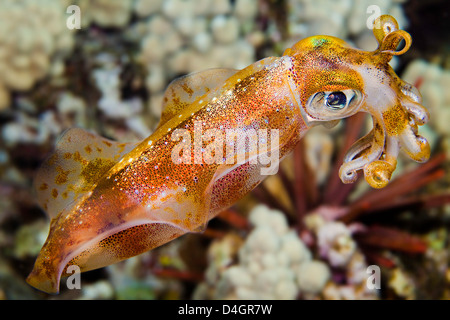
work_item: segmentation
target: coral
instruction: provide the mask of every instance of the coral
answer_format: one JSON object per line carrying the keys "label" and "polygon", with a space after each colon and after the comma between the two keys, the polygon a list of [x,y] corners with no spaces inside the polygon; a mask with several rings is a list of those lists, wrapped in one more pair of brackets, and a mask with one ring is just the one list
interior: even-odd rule
{"label": "coral", "polygon": [[119,77],[121,70],[118,66],[111,69],[97,69],[92,72],[97,85],[102,94],[98,104],[99,109],[109,118],[116,119],[128,118],[135,114],[139,113],[142,109],[142,105],[138,102],[135,103],[131,102],[129,104],[122,102],[119,89],[120,82]]}
{"label": "coral", "polygon": [[235,5],[234,12],[235,16],[240,20],[243,22],[254,19],[257,16],[258,12],[258,6],[257,2],[250,0],[237,0]]}
{"label": "coral", "polygon": [[329,282],[326,286],[323,291],[323,295],[324,299],[331,300],[374,300],[378,299],[377,294],[369,291],[365,285],[353,286],[355,285],[341,285],[331,282]]}
{"label": "coral", "polygon": [[258,12],[257,1],[237,1],[233,4],[227,0],[198,0],[192,1],[168,0],[166,1],[152,1],[151,5],[142,1],[138,1],[135,6],[135,10],[141,19],[131,29],[127,34],[129,40],[140,42],[140,52],[137,57],[140,63],[146,67],[148,74],[146,85],[151,94],[149,105],[154,114],[159,114],[164,89],[168,80],[180,74],[189,73],[210,68],[244,68],[255,60],[255,47],[244,38],[256,38],[257,30],[255,24],[255,18]]}
{"label": "coral", "polygon": [[[324,34],[344,38],[355,38],[358,47],[368,50],[372,50],[376,48],[376,44],[371,36],[371,30],[367,27],[368,11],[369,7],[377,6],[380,10],[380,14],[390,14],[396,17],[401,29],[405,28],[407,21],[399,3],[404,1],[366,0],[362,1],[350,0],[341,0],[337,1],[333,0],[318,1],[304,0],[288,0],[288,29],[290,36],[290,41],[294,42],[301,38],[319,34]],[[321,23],[326,20],[328,23]],[[368,12],[372,14],[375,12]]]}
{"label": "coral", "polygon": [[[200,299],[210,298],[222,299],[295,299],[300,296],[306,299],[315,299],[321,297],[327,299],[378,299],[377,289],[369,289],[366,284],[368,278],[367,271],[367,264],[363,255],[350,235],[352,231],[343,224],[338,222],[328,222],[319,214],[312,214],[308,216],[310,227],[314,229],[320,239],[318,243],[319,251],[327,251],[324,255],[325,261],[313,259],[311,251],[293,230],[289,228],[284,214],[277,210],[273,210],[263,205],[258,205],[251,210],[248,220],[255,227],[248,235],[237,251],[236,247],[243,241],[230,241],[229,235],[223,239],[215,241],[210,247],[208,256],[209,266],[206,272],[206,279],[197,288],[193,298]],[[334,275],[328,264],[343,272],[344,279],[341,275],[335,282]],[[230,264],[233,260],[238,260],[237,264]]]}
{"label": "coral", "polygon": [[415,291],[414,293],[415,286],[413,281],[403,270],[399,268],[395,268],[391,273],[388,285],[397,295],[403,298],[410,299],[415,299]]}
{"label": "coral", "polygon": [[45,241],[47,235],[48,223],[42,219],[41,219],[32,224],[26,225],[19,229],[16,235],[15,240],[14,255],[20,259],[29,256],[34,256],[38,254],[42,245]]}
{"label": "coral", "polygon": [[110,282],[103,280],[97,282],[93,284],[84,285],[81,289],[82,290],[81,295],[78,299],[81,300],[104,299],[110,299],[114,298],[114,292],[113,288],[110,283]]}
{"label": "coral", "polygon": [[[82,25],[86,27],[90,23],[95,23],[102,27],[125,27],[129,22],[133,8],[133,0],[79,0],[75,2],[80,8],[82,20]],[[148,2],[154,2],[153,1],[146,1]]]}
{"label": "coral", "polygon": [[38,119],[31,117],[25,112],[17,112],[15,121],[9,122],[2,127],[1,134],[3,140],[6,146],[11,147],[21,144],[27,144],[29,143],[39,145],[49,141],[50,138],[54,138],[62,132],[62,129],[57,120],[53,111],[47,111],[41,114],[40,118]]}
{"label": "coral", "polygon": [[[206,282],[199,285],[194,298],[204,298],[208,297],[219,299],[227,298],[236,299],[294,299],[301,293],[312,297],[319,295],[330,277],[330,270],[326,264],[317,260],[312,260],[311,252],[293,231],[289,229],[285,216],[279,210],[271,210],[263,205],[258,205],[250,212],[249,219],[254,227],[238,251],[239,263],[226,268],[217,266],[217,261],[218,252],[211,249],[219,245],[211,246],[209,256],[210,263],[207,272]],[[231,261],[231,256],[225,261]]]}
{"label": "coral", "polygon": [[342,267],[346,265],[356,250],[356,244],[351,235],[349,228],[341,222],[336,222],[332,221],[326,223],[317,230],[317,242],[319,249],[320,256],[327,259],[332,267]]}
{"label": "coral", "polygon": [[321,292],[325,285],[329,279],[331,274],[328,266],[324,263],[320,261],[307,261],[299,266],[297,273],[297,280],[300,291],[307,293],[315,294]]}
{"label": "coral", "polygon": [[[115,120],[123,120],[129,129],[134,132],[136,137],[141,139],[148,136],[151,132],[140,116],[143,109],[143,103],[141,99],[136,97],[126,100],[122,99],[120,91],[120,81],[119,76],[122,71],[121,66],[105,67],[93,70],[93,75],[96,84],[102,95],[98,103],[98,107],[107,118]],[[115,130],[112,127],[108,134],[117,139],[124,139],[124,137],[118,136]]]}
{"label": "coral", "polygon": [[[80,97],[76,96],[70,92],[65,91],[59,96],[56,107],[58,112],[62,117],[64,127],[69,127],[74,125],[78,127],[85,127],[87,122],[86,117],[86,104],[84,100]],[[73,123],[71,119],[69,118],[73,118]]]}
{"label": "coral", "polygon": [[136,14],[140,17],[145,17],[150,15],[159,11],[163,2],[163,0],[154,0],[150,1],[146,0],[135,0],[134,3],[133,9]]}
{"label": "coral", "polygon": [[329,281],[322,292],[323,297],[327,299],[340,300],[345,299],[349,300],[360,299],[378,299],[378,294],[376,289],[369,289],[366,283],[368,280],[368,266],[365,258],[352,235],[359,228],[352,225],[348,226],[343,223],[338,221],[334,221],[335,217],[340,215],[343,211],[338,208],[328,207],[320,207],[308,214],[305,218],[308,229],[314,232],[316,238],[317,248],[320,257],[327,261],[329,265],[335,269],[343,272],[344,281],[341,279],[339,282]]}
{"label": "coral", "polygon": [[52,64],[58,64],[72,49],[74,42],[74,36],[72,31],[68,30],[63,22],[66,19],[64,1],[43,0],[38,2],[31,0],[5,0],[0,3],[0,110],[9,106],[10,102],[9,91],[25,91],[31,89],[36,82],[44,78],[49,72]]}
{"label": "coral", "polygon": [[[436,64],[427,62],[423,60],[418,59],[411,62],[407,67],[403,74],[402,78],[406,81],[415,85],[419,88],[422,95],[424,105],[426,105],[430,113],[430,121],[428,125],[434,129],[443,136],[442,143],[445,150],[450,154],[448,146],[450,145],[450,127],[448,124],[450,120],[450,93],[448,89],[450,85],[450,71],[442,68]],[[433,137],[431,131],[427,137]],[[433,140],[437,142],[436,136]]]}

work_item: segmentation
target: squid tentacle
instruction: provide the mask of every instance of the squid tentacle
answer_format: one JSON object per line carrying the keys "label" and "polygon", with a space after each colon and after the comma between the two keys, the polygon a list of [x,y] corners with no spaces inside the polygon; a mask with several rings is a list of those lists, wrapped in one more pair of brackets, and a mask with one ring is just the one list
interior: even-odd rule
{"label": "squid tentacle", "polygon": [[392,137],[386,137],[386,147],[385,151],[380,158],[385,158],[383,159],[377,160],[367,164],[364,168],[364,175],[366,180],[372,187],[377,188],[382,188],[386,186],[389,182],[394,171],[396,167],[397,162],[397,158],[399,151],[399,145],[398,140]]}
{"label": "squid tentacle", "polygon": [[[409,33],[403,30],[399,30],[398,22],[392,17],[387,15],[384,15],[377,18],[374,23],[374,27],[373,32],[379,45],[377,50],[374,53],[374,55],[380,55],[381,59],[385,59],[390,60],[392,55],[401,55],[408,51],[412,43],[412,39]],[[396,49],[402,40],[404,40],[405,44],[403,48],[399,50]]]}
{"label": "squid tentacle", "polygon": [[404,81],[401,81],[401,86],[400,86],[402,93],[406,96],[410,98],[415,102],[420,104],[421,102],[422,104],[422,96],[419,91],[416,87]]}
{"label": "squid tentacle", "polygon": [[[357,171],[362,169],[372,162],[376,161],[382,154],[384,149],[385,133],[381,126],[379,125],[377,120],[373,117],[373,128],[371,132],[359,140],[350,148],[345,157],[342,165],[339,171],[339,175],[343,183],[353,183],[357,178]],[[356,151],[361,150],[360,153]]]}
{"label": "squid tentacle", "polygon": [[352,145],[348,150],[345,155],[343,161],[345,162],[343,163],[348,162],[353,160],[360,154],[364,151],[370,148],[373,142],[374,136],[373,128],[369,133],[361,138]]}
{"label": "squid tentacle", "polygon": [[413,125],[422,125],[428,122],[429,118],[429,112],[420,104],[415,102],[409,101],[402,101],[401,103],[404,108],[405,108],[409,115],[413,117],[414,121]]}
{"label": "squid tentacle", "polygon": [[[428,122],[430,116],[426,108],[421,105],[422,97],[416,87],[398,78],[391,86],[392,90],[397,93],[397,98],[383,101],[386,105],[380,105],[380,100],[372,100],[376,103],[365,106],[367,112],[371,114],[373,118],[374,129],[364,137],[359,140],[349,149],[339,172],[341,179],[345,183],[353,183],[357,178],[357,170],[363,170],[366,181],[374,188],[382,188],[387,185],[396,166],[400,148],[412,159],[421,163],[428,159],[430,152],[430,147],[426,139],[418,134],[418,127]],[[379,46],[373,53],[374,60],[382,64],[387,63],[395,55],[400,55],[406,52],[410,47],[412,42],[411,37],[406,31],[399,30],[397,22],[393,17],[384,15],[379,17],[375,22],[373,31]],[[402,40],[406,43],[400,50],[398,47]]]}
{"label": "squid tentacle", "polygon": [[427,161],[430,153],[430,147],[428,141],[424,137],[415,134],[412,128],[408,129],[410,130],[405,130],[398,138],[402,148],[409,157],[414,160],[418,162],[422,162]]}

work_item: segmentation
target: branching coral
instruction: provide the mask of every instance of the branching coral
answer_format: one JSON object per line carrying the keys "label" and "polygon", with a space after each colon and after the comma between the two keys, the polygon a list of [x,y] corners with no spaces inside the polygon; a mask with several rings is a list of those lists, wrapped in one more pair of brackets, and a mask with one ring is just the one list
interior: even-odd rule
{"label": "branching coral", "polygon": [[66,27],[65,21],[66,17],[64,1],[43,0],[38,2],[31,0],[16,1],[12,0],[5,0],[0,3],[0,110],[10,106],[10,91],[22,91],[29,90],[39,80],[46,76],[53,65],[71,51],[74,41],[73,32]]}
{"label": "branching coral", "polygon": [[193,1],[170,0],[166,1],[154,1],[150,3],[143,1],[136,1],[135,10],[140,19],[127,34],[128,39],[140,42],[140,51],[138,59],[148,70],[147,87],[151,94],[150,105],[154,114],[159,115],[163,97],[163,90],[168,80],[178,75],[210,68],[242,68],[252,63],[255,58],[255,47],[244,38],[254,38],[252,34],[257,33],[254,19],[258,11],[257,1],[237,1],[233,4],[227,0],[199,0]]}
{"label": "branching coral", "polygon": [[[275,210],[269,210],[265,205],[259,205],[250,212],[249,219],[254,227],[238,251],[239,263],[225,268],[217,266],[217,255],[210,255],[210,263],[205,283],[198,288],[196,298],[216,298],[221,299],[225,298],[244,299],[295,299],[300,293],[310,297],[315,296],[321,292],[330,277],[329,267],[321,261],[312,259],[311,252],[288,226],[286,219],[282,212]],[[215,290],[210,289],[215,286]]]}
{"label": "branching coral", "polygon": [[[123,100],[120,93],[120,82],[119,75],[122,70],[118,66],[108,69],[109,68],[93,70],[93,76],[98,87],[102,95],[98,103],[99,108],[106,117],[110,119],[124,120],[127,125],[138,137],[142,138],[149,135],[150,131],[140,116],[142,112],[143,106],[141,99],[135,98]],[[111,136],[115,136],[114,132],[110,132]]]}
{"label": "branching coral", "polygon": [[410,83],[412,83],[419,87],[422,95],[424,104],[429,108],[431,116],[429,124],[444,136],[442,142],[445,150],[450,150],[450,126],[448,125],[450,120],[450,93],[448,89],[450,86],[450,71],[440,68],[437,64],[429,63],[423,60],[415,60],[409,64],[404,73],[403,78]]}
{"label": "branching coral", "polygon": [[[290,13],[288,23],[289,32],[292,38],[305,37],[317,34],[325,34],[345,38],[353,37],[356,38],[357,46],[366,49],[372,49],[376,47],[376,44],[371,36],[371,31],[367,27],[368,14],[372,14],[379,9],[381,14],[389,14],[396,17],[402,29],[406,24],[406,19],[403,14],[403,11],[398,1],[372,0],[357,1],[351,0],[342,0],[336,1],[330,0],[322,1],[300,0],[288,0],[288,9]],[[322,23],[325,19],[328,23]]]}
{"label": "branching coral", "polygon": [[86,26],[90,23],[95,23],[102,27],[125,27],[128,23],[130,19],[133,6],[133,0],[78,0],[74,3],[79,6],[82,13],[82,25]]}

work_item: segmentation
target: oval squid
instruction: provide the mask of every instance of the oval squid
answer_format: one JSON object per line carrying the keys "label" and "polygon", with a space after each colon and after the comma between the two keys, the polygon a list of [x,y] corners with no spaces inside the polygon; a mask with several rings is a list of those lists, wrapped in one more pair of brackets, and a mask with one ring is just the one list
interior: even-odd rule
{"label": "oval squid", "polygon": [[[166,90],[160,123],[152,135],[139,143],[118,143],[77,128],[68,130],[60,139],[53,154],[46,160],[36,176],[35,183],[39,203],[51,218],[49,235],[26,282],[36,288],[49,293],[58,293],[61,277],[69,275],[67,268],[74,265],[85,271],[105,266],[155,248],[188,232],[201,231],[210,219],[240,199],[255,187],[268,175],[276,172],[278,162],[290,152],[309,129],[319,124],[330,126],[358,112],[367,112],[373,117],[373,129],[349,149],[339,173],[343,183],[353,183],[357,178],[357,172],[362,171],[368,183],[376,189],[386,186],[396,166],[397,157],[401,148],[413,160],[421,162],[428,160],[430,148],[426,140],[418,134],[418,127],[427,122],[429,114],[421,104],[421,97],[417,89],[401,80],[388,64],[392,57],[406,52],[412,43],[408,32],[400,30],[394,18],[384,15],[375,20],[373,32],[378,43],[377,51],[369,52],[353,48],[340,39],[329,36],[315,36],[301,40],[279,57],[268,57],[241,70],[225,69],[212,69],[188,75],[173,81]],[[405,47],[397,49],[403,39]]]}

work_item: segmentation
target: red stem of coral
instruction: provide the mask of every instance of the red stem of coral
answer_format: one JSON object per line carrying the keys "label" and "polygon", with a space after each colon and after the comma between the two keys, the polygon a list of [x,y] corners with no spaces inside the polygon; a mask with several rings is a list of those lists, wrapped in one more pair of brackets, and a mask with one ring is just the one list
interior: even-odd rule
{"label": "red stem of coral", "polygon": [[221,212],[218,216],[218,218],[226,222],[232,226],[238,229],[243,230],[247,230],[250,228],[248,220],[240,214],[234,210],[232,209],[228,209]]}
{"label": "red stem of coral", "polygon": [[429,175],[421,178],[413,183],[409,184],[400,194],[400,191],[397,197],[393,197],[387,198],[383,201],[377,202],[372,202],[369,211],[374,211],[386,209],[394,206],[398,203],[402,201],[398,196],[403,195],[415,189],[417,189],[441,178],[445,175],[445,171],[441,169],[435,171]]}
{"label": "red stem of coral", "polygon": [[290,180],[281,166],[279,168],[278,174],[283,183],[284,186],[288,193],[290,199],[292,203],[295,203],[295,194],[293,184],[291,180]]}
{"label": "red stem of coral", "polygon": [[367,211],[367,213],[371,213],[375,211],[388,210],[404,210],[409,208],[420,209],[427,209],[435,207],[439,207],[450,203],[450,194],[443,194],[428,196],[416,197],[418,196],[412,196],[402,199],[386,205],[380,205]]}
{"label": "red stem of coral", "polygon": [[373,226],[365,231],[354,235],[355,240],[364,245],[400,251],[410,253],[422,253],[426,251],[427,247],[425,242],[419,238],[402,231],[393,228],[381,226]]}
{"label": "red stem of coral", "polygon": [[224,237],[227,233],[223,231],[220,231],[209,228],[208,228],[203,231],[202,236],[213,239],[220,239]]}
{"label": "red stem of coral", "polygon": [[[396,179],[389,185],[385,188],[380,190],[371,190],[364,194],[360,199],[366,202],[376,203],[380,201],[380,199],[391,199],[400,194],[404,194],[414,189],[418,188],[417,183],[421,176],[425,175],[439,166],[445,161],[445,154],[440,154],[428,162],[422,165],[408,173],[402,175]],[[360,201],[355,201],[356,204]]]}
{"label": "red stem of coral", "polygon": [[367,248],[363,248],[364,254],[369,261],[369,262],[382,267],[391,268],[396,266],[395,262],[388,258],[383,256],[382,254],[383,253],[378,250],[371,249]]}
{"label": "red stem of coral", "polygon": [[187,271],[182,271],[170,269],[158,269],[154,268],[152,271],[153,274],[159,277],[175,278],[176,279],[193,282],[199,282],[203,281],[204,277],[203,274],[200,274]]}
{"label": "red stem of coral", "polygon": [[305,228],[304,217],[307,212],[307,204],[306,189],[304,184],[305,180],[304,169],[305,167],[303,154],[304,146],[303,140],[301,140],[294,150],[294,171],[295,179],[294,183],[295,203],[296,213],[298,221],[297,222],[298,233],[300,234]]}
{"label": "red stem of coral", "polygon": [[264,185],[262,182],[257,188],[253,189],[252,194],[261,202],[269,206],[270,207],[275,208],[282,211],[286,213],[290,212],[283,204],[270,193]]}
{"label": "red stem of coral", "polygon": [[395,206],[397,202],[401,201],[400,196],[403,196],[412,191],[424,186],[429,183],[443,177],[445,173],[442,169],[438,170],[434,170],[446,159],[444,154],[442,154],[437,156],[425,164],[408,173],[402,175],[385,188],[381,190],[370,190],[359,198],[349,209],[349,213],[342,217],[340,220],[346,223],[348,223],[356,219],[361,214]]}

